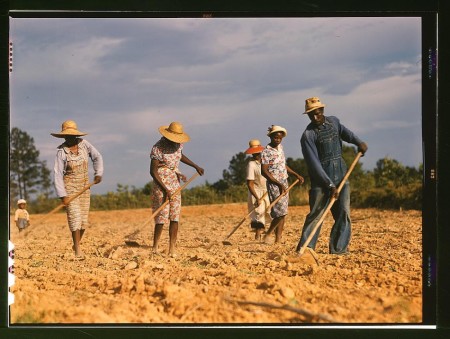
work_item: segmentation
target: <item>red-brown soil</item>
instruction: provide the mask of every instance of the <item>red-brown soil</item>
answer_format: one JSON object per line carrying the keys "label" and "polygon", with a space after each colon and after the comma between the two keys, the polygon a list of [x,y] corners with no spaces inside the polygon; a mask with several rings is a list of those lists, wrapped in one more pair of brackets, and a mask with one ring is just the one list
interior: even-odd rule
{"label": "red-brown soil", "polygon": [[[352,209],[353,232],[349,256],[328,255],[328,235],[333,221],[329,215],[325,221],[316,250],[319,260],[318,266],[307,253],[299,259],[293,256],[308,207],[289,207],[282,244],[266,244],[255,241],[247,221],[229,238],[232,246],[225,246],[222,241],[247,213],[245,203],[228,205],[183,206],[178,243],[178,257],[172,258],[165,255],[168,247],[168,229],[165,225],[160,247],[163,255],[154,257],[151,251],[153,223],[148,220],[151,213],[149,209],[90,212],[91,224],[82,241],[82,246],[87,258],[83,261],[74,260],[71,238],[64,213],[53,214],[40,224],[41,215],[32,215],[32,224],[26,234],[19,234],[15,227],[11,227],[11,239],[15,245],[15,267],[16,283],[11,289],[15,296],[15,302],[10,309],[11,324],[26,323],[75,324],[97,323],[232,324],[376,323],[420,323],[422,319],[421,211],[385,211],[373,209]],[[138,230],[136,239],[140,247],[131,247],[124,244],[127,236]]]}

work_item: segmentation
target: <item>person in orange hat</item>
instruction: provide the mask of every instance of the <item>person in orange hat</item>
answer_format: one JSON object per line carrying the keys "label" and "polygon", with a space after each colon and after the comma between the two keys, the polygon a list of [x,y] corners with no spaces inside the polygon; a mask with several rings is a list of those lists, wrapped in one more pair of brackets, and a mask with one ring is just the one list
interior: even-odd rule
{"label": "person in orange hat", "polygon": [[64,143],[58,146],[54,166],[54,178],[56,193],[66,207],[66,210],[69,228],[72,234],[73,248],[76,259],[84,259],[84,255],[79,244],[88,225],[88,217],[90,205],[90,190],[88,189],[75,199],[69,202],[70,197],[81,191],[89,185],[88,170],[88,162],[89,158],[92,160],[94,169],[94,183],[96,184],[101,182],[103,174],[103,160],[102,156],[96,148],[86,140],[79,137],[87,135],[88,134],[79,131],[76,123],[72,120],[68,120],[62,123],[62,130],[58,133],[51,133],[52,136],[65,139]]}
{"label": "person in orange hat", "polygon": [[255,240],[260,240],[262,232],[264,231],[265,223],[266,210],[270,204],[269,198],[267,194],[266,179],[261,172],[261,153],[264,149],[259,140],[255,139],[249,141],[249,147],[244,153],[251,155],[252,159],[248,162],[247,169],[247,176],[246,176],[248,191],[248,210],[250,214],[251,222],[251,229],[255,231]]}
{"label": "person in orange hat", "polygon": [[266,243],[269,235],[275,230],[275,243],[281,242],[282,234],[284,228],[285,218],[288,212],[289,194],[284,192],[288,189],[288,174],[291,174],[297,178],[302,185],[305,179],[293,170],[286,164],[286,160],[282,143],[283,138],[287,136],[287,132],[285,128],[273,124],[268,130],[268,136],[271,141],[262,152],[261,158],[262,172],[267,180],[267,189],[269,194],[269,198],[271,202],[275,201],[281,194],[285,195],[272,207],[271,212],[272,221],[270,226],[264,237]]}
{"label": "person in orange hat", "polygon": [[155,221],[153,248],[153,253],[157,255],[159,241],[161,236],[164,224],[169,222],[169,256],[176,257],[175,252],[181,208],[181,192],[174,194],[180,187],[180,180],[186,181],[186,177],[179,171],[178,167],[180,162],[192,167],[202,176],[204,173],[204,169],[200,167],[183,154],[184,143],[188,142],[190,139],[189,135],[184,132],[182,123],[177,122],[172,122],[169,126],[160,126],[159,131],[163,137],[152,147],[150,155],[151,160],[150,167],[150,174],[154,181],[152,192],[152,208],[154,212],[168,199],[170,202],[154,217]]}
{"label": "person in orange hat", "polygon": [[[336,201],[330,209],[335,222],[332,228],[329,241],[329,250],[330,254],[344,255],[348,254],[348,247],[351,236],[350,201],[350,190],[348,180],[343,186],[338,195],[337,188],[347,172],[347,167],[342,156],[342,141],[356,145],[359,151],[364,155],[368,148],[356,135],[342,124],[336,116],[324,116],[324,106],[319,97],[312,97],[305,100],[305,110],[304,114],[309,116],[310,122],[301,136],[301,147],[311,180],[311,188],[309,194],[310,211],[305,220],[301,236],[296,250],[299,251],[310,235],[331,197],[335,197]],[[320,225],[308,246],[311,250],[315,249],[320,230]]]}

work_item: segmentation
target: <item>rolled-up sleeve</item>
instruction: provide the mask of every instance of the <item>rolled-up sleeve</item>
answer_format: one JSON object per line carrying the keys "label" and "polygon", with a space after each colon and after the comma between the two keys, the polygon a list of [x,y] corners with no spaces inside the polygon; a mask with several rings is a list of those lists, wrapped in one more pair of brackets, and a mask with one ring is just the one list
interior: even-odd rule
{"label": "rolled-up sleeve", "polygon": [[65,162],[64,157],[64,153],[63,149],[59,149],[57,152],[55,159],[54,168],[54,183],[57,196],[61,198],[67,196],[67,191],[66,193],[64,182]]}

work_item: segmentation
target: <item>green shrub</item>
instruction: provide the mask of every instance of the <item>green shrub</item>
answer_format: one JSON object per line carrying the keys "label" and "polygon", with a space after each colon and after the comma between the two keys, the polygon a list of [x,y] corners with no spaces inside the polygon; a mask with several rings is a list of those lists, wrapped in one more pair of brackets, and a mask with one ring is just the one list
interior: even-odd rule
{"label": "green shrub", "polygon": [[414,209],[418,210],[422,209],[422,185],[419,183],[414,183],[398,187],[392,187],[392,186],[373,188],[366,190],[358,190],[352,191],[351,198],[352,206],[356,207],[367,208],[400,209]]}

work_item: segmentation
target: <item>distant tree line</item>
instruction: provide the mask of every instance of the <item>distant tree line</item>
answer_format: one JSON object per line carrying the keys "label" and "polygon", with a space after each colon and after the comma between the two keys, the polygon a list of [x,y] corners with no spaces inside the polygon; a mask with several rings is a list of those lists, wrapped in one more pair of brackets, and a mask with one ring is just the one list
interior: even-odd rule
{"label": "distant tree line", "polygon": [[[372,171],[365,171],[362,167],[362,159],[355,167],[350,177],[352,206],[364,208],[372,207],[386,209],[422,209],[422,201],[423,165],[417,168],[405,166],[396,160],[386,157],[377,161],[376,166]],[[11,130],[10,171],[10,206],[14,208],[18,198],[23,198],[28,201],[29,211],[33,213],[44,213],[49,211],[61,202],[53,196],[53,183],[45,161],[39,161],[39,151],[35,148],[33,138],[16,127]],[[245,202],[247,198],[246,173],[247,164],[250,159],[245,153],[239,152],[230,159],[228,168],[223,170],[221,179],[213,183],[207,183],[183,190],[183,205],[215,204]],[[106,210],[140,208],[151,208],[151,194],[153,182],[149,181],[142,189],[127,185],[117,184],[116,191],[100,195],[91,195],[91,210]],[[290,192],[290,205],[303,205],[308,204],[308,193],[310,186],[310,180],[304,159],[288,157],[287,162],[288,166],[305,177],[305,184],[295,186]],[[343,146],[343,157],[349,167],[357,153],[355,147]],[[290,184],[294,179],[290,178]]]}
{"label": "distant tree line", "polygon": [[33,138],[25,132],[15,127],[11,129],[10,140],[10,203],[16,202],[20,198],[27,200],[34,196],[41,196],[47,199],[50,197],[53,191],[53,185],[50,173],[51,173],[47,166],[46,162],[39,159],[40,152],[35,147]]}

